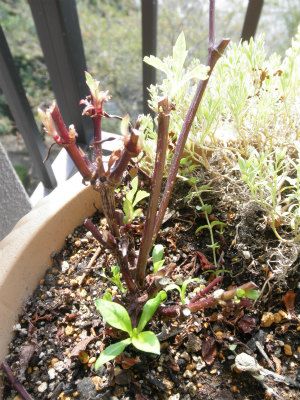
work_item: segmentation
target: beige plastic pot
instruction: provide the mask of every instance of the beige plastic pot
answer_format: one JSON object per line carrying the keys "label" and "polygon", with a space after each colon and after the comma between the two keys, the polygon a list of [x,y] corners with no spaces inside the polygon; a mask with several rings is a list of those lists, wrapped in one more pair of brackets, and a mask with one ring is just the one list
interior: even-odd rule
{"label": "beige plastic pot", "polygon": [[31,211],[20,220],[9,235],[0,242],[0,363],[7,353],[9,343],[12,337],[13,327],[25,301],[34,290],[47,269],[51,264],[50,256],[52,252],[60,250],[64,243],[65,237],[73,231],[75,227],[81,224],[86,217],[91,216],[100,205],[99,194],[90,187],[85,187],[82,183],[81,175],[77,174],[58,187],[49,195],[45,198]]}

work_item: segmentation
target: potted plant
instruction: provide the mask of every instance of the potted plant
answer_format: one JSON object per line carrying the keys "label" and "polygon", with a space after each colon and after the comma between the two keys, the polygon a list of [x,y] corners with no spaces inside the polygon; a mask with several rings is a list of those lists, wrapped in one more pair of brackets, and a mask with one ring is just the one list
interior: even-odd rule
{"label": "potted plant", "polygon": [[[173,51],[173,57],[160,60],[152,56],[144,60],[168,75],[161,85],[150,88],[152,110],[157,112],[156,135],[149,117],[141,117],[133,125],[126,116],[122,118],[106,114],[105,102],[109,100],[108,93],[100,91],[98,82],[86,73],[90,95],[82,102],[85,107],[83,113],[93,119],[94,135],[92,158],[88,158],[76,145],[75,126],[66,127],[56,103],[40,114],[46,130],[58,144],[64,146],[72,158],[84,181],[92,185],[82,190],[78,188],[78,175],[67,183],[68,195],[62,205],[58,188],[41,205],[22,220],[2,244],[10,264],[3,275],[0,294],[1,314],[7,316],[1,355],[5,353],[10,327],[25,298],[43,276],[42,266],[49,266],[49,255],[60,248],[67,234],[69,247],[54,256],[54,265],[46,275],[34,296],[35,306],[30,302],[20,324],[16,324],[17,337],[10,347],[22,382],[28,374],[34,383],[34,392],[37,397],[66,399],[70,395],[83,398],[104,398],[113,395],[108,388],[116,384],[114,395],[143,399],[152,389],[158,398],[180,398],[180,388],[194,398],[202,384],[194,381],[205,365],[212,365],[217,355],[217,344],[226,343],[227,350],[234,351],[238,341],[237,337],[231,344],[222,324],[235,326],[246,336],[258,329],[257,319],[245,312],[258,297],[257,285],[248,279],[240,278],[227,279],[224,238],[225,222],[215,216],[206,198],[213,188],[202,182],[206,167],[216,162],[218,137],[216,121],[235,125],[235,134],[226,145],[224,160],[230,165],[238,160],[243,179],[250,182],[250,191],[257,201],[251,212],[266,215],[264,230],[271,228],[280,241],[279,228],[290,237],[287,220],[297,232],[296,194],[297,178],[284,176],[285,182],[289,182],[289,219],[284,213],[285,209],[275,210],[276,201],[283,207],[278,194],[278,182],[282,175],[282,156],[277,162],[277,169],[271,177],[275,194],[263,202],[259,180],[267,179],[263,168],[252,171],[251,167],[259,164],[259,157],[249,156],[250,142],[245,140],[243,123],[246,118],[242,104],[249,100],[249,92],[243,86],[245,77],[236,75],[227,85],[233,84],[226,105],[234,117],[224,121],[225,107],[221,100],[220,82],[215,80],[202,108],[198,109],[212,72],[229,41],[225,38],[216,46],[214,27],[214,0],[210,2],[208,69],[196,62],[185,72],[183,65],[187,54],[183,35],[179,36]],[[171,226],[161,230],[179,170],[189,209],[204,222],[197,230],[198,235],[207,230],[209,255],[212,262],[188,239],[188,250],[178,249],[173,237],[177,229],[183,233],[183,226],[171,220]],[[114,151],[105,165],[102,153],[101,118],[121,118],[124,147]],[[267,73],[256,68],[252,43],[240,50],[261,79],[253,85],[262,92],[254,93],[251,102],[271,91],[265,82]],[[8,363],[3,362],[2,367],[14,388],[26,399],[31,398],[22,383],[17,381]],[[253,258],[248,248],[250,239],[245,232],[238,251],[243,263]],[[232,53],[238,49],[233,46],[230,56],[217,66],[217,79],[231,72]],[[87,216],[93,213],[95,205],[101,209],[105,218],[95,221],[88,219],[72,236],[71,231]],[[176,384],[176,377],[158,379],[158,374],[164,371],[163,358],[183,380]],[[56,357],[48,346],[49,337],[55,347],[62,341],[67,348]],[[194,78],[200,79],[189,105],[190,92],[185,92]],[[284,300],[293,319],[293,293],[289,294]],[[216,186],[221,182],[219,169],[210,170]],[[256,377],[260,368],[246,370],[238,358],[236,365],[242,371],[250,371]],[[205,330],[201,339],[196,335],[210,323],[215,323],[211,334]],[[228,155],[236,142],[240,151],[234,160]],[[77,391],[71,383],[64,385],[58,374],[68,381],[78,378]],[[195,137],[201,116],[207,125],[201,127],[199,141]],[[160,356],[161,343],[170,348],[166,357]],[[202,321],[198,318],[204,310],[213,310]],[[144,137],[145,156],[141,159],[141,136]],[[16,244],[25,250],[20,256],[15,253]],[[289,247],[296,251],[295,239],[289,239]],[[271,325],[280,319],[272,313]],[[30,360],[38,355],[39,359],[31,367]],[[266,163],[272,172],[272,157]],[[235,79],[241,79],[240,86],[234,87]],[[45,329],[45,321],[56,322]],[[193,140],[186,141],[191,128]],[[268,315],[263,318],[261,325],[267,327],[266,322]],[[175,353],[181,345],[188,350]],[[156,138],[156,152],[150,151]],[[234,172],[230,177],[230,183],[234,187]],[[262,137],[259,125],[255,135]],[[165,178],[165,188],[161,197],[161,188]],[[223,290],[218,286],[228,279]],[[95,303],[91,312],[86,305]],[[181,260],[181,267],[171,260]],[[277,72],[275,80],[285,74]],[[98,256],[102,261],[94,268]],[[279,313],[282,321],[289,318]],[[246,221],[241,218],[240,229]],[[153,166],[152,178],[148,173]],[[228,221],[232,211],[228,208]],[[156,368],[150,371],[147,364]],[[175,337],[170,347],[168,341]],[[25,238],[32,232],[33,238]],[[45,350],[38,352],[39,345]],[[296,216],[290,221],[291,213]]]}

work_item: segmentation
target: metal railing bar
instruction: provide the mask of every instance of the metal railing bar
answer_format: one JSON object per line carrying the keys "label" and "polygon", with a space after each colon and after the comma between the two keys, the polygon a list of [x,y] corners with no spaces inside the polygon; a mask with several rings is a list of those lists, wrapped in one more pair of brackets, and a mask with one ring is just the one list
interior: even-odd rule
{"label": "metal railing bar", "polygon": [[56,186],[56,181],[49,162],[43,163],[43,159],[46,157],[47,151],[46,147],[43,141],[36,123],[18,73],[15,67],[12,55],[8,46],[3,30],[0,25],[0,85],[14,119],[17,127],[23,138],[26,146],[30,155],[35,169],[40,179],[47,188],[52,188]]}
{"label": "metal railing bar", "polygon": [[242,41],[249,41],[251,37],[254,37],[257,29],[262,9],[264,4],[264,0],[249,0],[245,18],[241,36]]}
{"label": "metal railing bar", "polygon": [[86,64],[78,17],[75,0],[29,0],[29,3],[47,66],[55,96],[63,116],[67,125],[74,124],[79,135],[79,143],[84,144],[88,144],[92,130],[91,123],[88,118],[82,118],[79,103],[80,99],[84,98],[87,93],[87,88],[85,82],[84,72],[86,69]]}

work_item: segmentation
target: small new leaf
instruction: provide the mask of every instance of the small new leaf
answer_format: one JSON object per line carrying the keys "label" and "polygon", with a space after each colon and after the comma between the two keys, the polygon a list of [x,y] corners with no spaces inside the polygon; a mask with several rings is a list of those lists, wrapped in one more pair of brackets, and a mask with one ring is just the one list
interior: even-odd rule
{"label": "small new leaf", "polygon": [[131,338],[129,338],[122,341],[116,343],[109,346],[101,353],[94,366],[96,371],[103,365],[107,362],[113,359],[122,353],[127,346],[131,343]]}
{"label": "small new leaf", "polygon": [[121,330],[126,332],[131,336],[132,330],[132,324],[129,316],[125,308],[121,305],[117,303],[101,299],[97,299],[95,302],[96,309],[99,311],[102,316],[104,321],[113,327]]}
{"label": "small new leaf", "polygon": [[161,269],[165,261],[164,259],[159,261],[158,261],[153,264],[153,272],[156,273]]}
{"label": "small new leaf", "polygon": [[149,300],[144,304],[141,316],[137,327],[137,332],[141,332],[152,317],[161,303],[165,300],[167,296],[166,292],[162,290],[152,299]]}
{"label": "small new leaf", "polygon": [[134,207],[141,201],[145,198],[149,197],[150,194],[148,192],[141,190],[139,191],[138,191],[133,202],[133,207]]}
{"label": "small new leaf", "polygon": [[154,333],[150,331],[144,331],[146,332],[141,332],[137,335],[132,338],[132,344],[138,349],[142,351],[156,354],[160,354],[160,345],[159,341]]}
{"label": "small new leaf", "polygon": [[158,244],[154,246],[152,253],[152,258],[153,264],[157,262],[162,260],[164,256],[164,246],[160,244]]}

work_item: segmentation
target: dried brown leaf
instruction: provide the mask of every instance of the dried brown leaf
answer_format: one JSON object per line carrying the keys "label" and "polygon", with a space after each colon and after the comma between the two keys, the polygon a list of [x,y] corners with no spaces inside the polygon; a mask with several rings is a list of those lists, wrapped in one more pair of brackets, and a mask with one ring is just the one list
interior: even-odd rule
{"label": "dried brown leaf", "polygon": [[20,369],[19,376],[20,380],[26,379],[25,378],[25,372],[31,359],[37,348],[37,344],[32,342],[31,342],[22,346],[20,352],[20,357],[19,361],[20,365]]}
{"label": "dried brown leaf", "polygon": [[290,290],[283,296],[283,301],[287,311],[290,316],[295,316],[295,302],[296,294],[294,291]]}
{"label": "dried brown leaf", "polygon": [[237,323],[238,328],[244,333],[249,333],[253,331],[256,327],[256,322],[255,318],[247,316],[243,316]]}
{"label": "dried brown leaf", "polygon": [[78,343],[75,346],[72,350],[70,354],[70,357],[78,357],[80,353],[84,351],[90,342],[96,339],[98,337],[92,336],[88,336],[88,337],[82,340]]}
{"label": "dried brown leaf", "polygon": [[214,361],[216,357],[217,354],[216,343],[215,339],[211,336],[207,336],[203,342],[201,351],[203,360],[209,365],[211,365]]}

